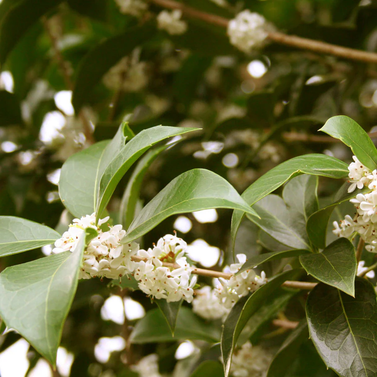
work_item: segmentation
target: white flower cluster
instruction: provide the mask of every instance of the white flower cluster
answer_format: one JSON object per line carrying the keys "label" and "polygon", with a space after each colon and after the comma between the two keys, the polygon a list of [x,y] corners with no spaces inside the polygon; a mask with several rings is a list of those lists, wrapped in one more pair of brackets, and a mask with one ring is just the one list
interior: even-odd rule
{"label": "white flower cluster", "polygon": [[269,351],[264,348],[260,346],[254,346],[249,342],[247,342],[233,355],[231,368],[231,372],[232,376],[237,377],[264,377],[267,371],[272,360],[272,355]]}
{"label": "white flower cluster", "polygon": [[158,28],[167,32],[172,35],[181,35],[187,31],[187,24],[185,21],[181,20],[182,14],[181,10],[177,9],[170,12],[166,10],[160,12],[157,17]]}
{"label": "white flower cluster", "polygon": [[[190,274],[192,269],[186,259],[185,255],[187,248],[186,242],[176,236],[170,235],[166,235],[158,241],[157,245],[147,250],[139,250],[137,256],[144,259],[136,263],[136,268],[134,272],[134,277],[139,283],[139,288],[150,297],[158,299],[166,299],[169,303],[183,299],[190,303],[193,299],[194,288],[198,276]],[[163,265],[163,262],[171,263],[176,266],[171,268]]]}
{"label": "white flower cluster", "polygon": [[376,245],[377,247],[377,169],[372,172],[359,161],[354,155],[353,158],[354,162],[349,165],[349,176],[351,184],[347,192],[353,192],[356,188],[361,189],[366,186],[372,191],[364,194],[357,194],[356,198],[349,200],[356,206],[356,213],[353,219],[350,215],[346,215],[344,220],[340,221],[340,225],[336,221],[332,224],[335,226],[333,232],[340,237],[349,237],[355,232],[359,233],[362,238],[366,243],[366,249],[370,252],[377,252]]}
{"label": "white flower cluster", "polygon": [[144,88],[148,83],[148,76],[146,72],[147,66],[145,62],[139,62],[137,58],[124,57],[104,75],[103,80],[106,87],[113,90],[118,90],[120,89],[126,92],[137,92]]}
{"label": "white flower cluster", "polygon": [[201,289],[196,291],[196,295],[192,303],[193,307],[193,312],[205,319],[214,320],[223,318],[229,313],[229,309],[226,308],[220,301],[216,294],[215,295],[215,290],[208,286],[206,286]]}
{"label": "white flower cluster", "polygon": [[158,366],[158,358],[157,354],[151,354],[144,357],[135,365],[131,366],[131,369],[139,374],[139,377],[161,377]]}
{"label": "white flower cluster", "polygon": [[148,7],[147,3],[143,0],[115,0],[118,6],[121,13],[126,14],[132,15],[136,17],[141,17]]}
{"label": "white flower cluster", "polygon": [[137,243],[132,243],[124,245],[119,243],[126,233],[120,225],[108,226],[109,231],[103,231],[100,226],[104,224],[109,220],[109,216],[99,221],[97,226],[94,212],[92,215],[87,215],[79,219],[74,219],[68,230],[55,243],[55,248],[51,251],[56,254],[66,251],[73,251],[78,243],[79,237],[86,228],[93,228],[99,233],[95,238],[91,240],[84,252],[83,259],[83,265],[80,272],[79,278],[84,279],[88,279],[92,277],[104,277],[112,279],[118,278],[133,271],[135,267],[135,263],[130,258],[137,253],[139,247]]}
{"label": "white flower cluster", "polygon": [[267,281],[265,273],[262,270],[261,276],[257,276],[254,270],[250,269],[236,275],[242,266],[246,261],[246,255],[242,254],[238,254],[237,257],[240,263],[231,264],[229,271],[234,274],[229,280],[227,280],[220,278],[219,280],[221,284],[216,290],[215,293],[225,307],[225,308],[230,309],[238,299],[258,289],[262,285],[264,285]]}
{"label": "white flower cluster", "polygon": [[265,41],[268,35],[268,31],[269,27],[264,17],[256,13],[253,13],[248,10],[244,10],[238,14],[235,19],[230,20],[228,24],[228,28],[227,32],[230,39],[231,44],[238,48],[240,50],[247,53],[251,52],[253,49],[261,47]]}

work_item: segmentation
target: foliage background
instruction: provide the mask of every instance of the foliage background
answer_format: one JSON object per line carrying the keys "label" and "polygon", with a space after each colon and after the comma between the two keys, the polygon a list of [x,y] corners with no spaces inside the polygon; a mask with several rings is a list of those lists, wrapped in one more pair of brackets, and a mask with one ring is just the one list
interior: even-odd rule
{"label": "foliage background", "polygon": [[[377,74],[374,66],[313,53],[271,43],[262,50],[247,56],[231,47],[224,30],[197,20],[189,20],[189,33],[176,38],[155,29],[153,18],[140,20],[121,14],[113,0],[49,0],[40,5],[34,0],[3,0],[0,5],[0,60],[2,64],[0,99],[0,215],[13,215],[44,223],[53,228],[64,229],[63,207],[57,196],[57,187],[49,178],[69,155],[93,142],[111,138],[126,115],[131,114],[130,127],[135,133],[157,124],[199,126],[203,128],[202,134],[187,138],[158,157],[145,176],[140,193],[141,202],[146,203],[169,182],[181,173],[196,167],[209,169],[225,177],[241,192],[258,177],[280,162],[292,157],[312,152],[327,153],[344,160],[350,160],[350,155],[346,148],[325,138],[316,140],[316,131],[331,116],[341,114],[349,115],[369,131],[375,125],[377,112]],[[230,7],[224,10],[209,0],[190,0],[184,2],[198,9],[228,18],[234,17],[234,9],[247,8],[260,13],[285,32],[354,48],[375,51],[377,42],[377,1],[305,0],[228,1]],[[102,375],[110,369],[115,376],[125,376],[124,352],[114,352],[106,364],[95,359],[94,348],[100,337],[127,336],[133,320],[121,325],[101,319],[101,307],[110,294],[128,295],[142,304],[146,311],[156,307],[142,292],[121,292],[98,280],[81,282],[64,330],[62,346],[74,355],[71,376]],[[122,57],[130,54],[137,46],[140,61],[146,63],[147,86],[138,91],[116,90],[107,89],[100,77]],[[217,268],[230,261],[229,238],[230,211],[218,210],[219,218],[215,223],[200,223],[190,214],[186,215],[194,226],[183,238],[189,243],[199,238],[223,251]],[[175,351],[178,346],[179,342],[132,346],[135,359],[158,349],[162,368],[171,371],[176,367]],[[243,223],[237,243],[237,250],[250,256],[261,251],[255,227],[250,223]],[[55,93],[73,89],[73,104],[78,115],[83,108],[95,127],[93,135],[80,116],[67,115],[54,99]],[[163,235],[172,232],[176,218],[169,218],[144,237],[143,244],[150,245]],[[34,259],[43,255],[39,250],[0,259],[0,269]],[[66,126],[52,142],[43,142],[43,135],[55,128],[63,116]],[[109,210],[117,211],[130,172],[119,186]],[[4,351],[20,338],[17,334],[10,333],[0,338],[0,352]],[[322,196],[331,196],[339,184],[321,179],[320,192]],[[28,354],[31,370],[40,356],[31,350]],[[224,144],[220,152],[213,153],[208,149],[217,144],[204,144],[216,141]],[[292,320],[302,318],[302,308],[291,308]],[[272,274],[277,264],[269,263],[262,268]],[[67,80],[62,71],[62,63],[71,78]],[[231,168],[223,164],[228,160],[237,162]],[[273,340],[278,344],[284,341],[286,334]],[[21,12],[13,12],[9,21],[9,14],[20,5]],[[151,13],[157,12],[161,9],[151,5]],[[13,78],[13,86],[9,84],[9,77]]]}

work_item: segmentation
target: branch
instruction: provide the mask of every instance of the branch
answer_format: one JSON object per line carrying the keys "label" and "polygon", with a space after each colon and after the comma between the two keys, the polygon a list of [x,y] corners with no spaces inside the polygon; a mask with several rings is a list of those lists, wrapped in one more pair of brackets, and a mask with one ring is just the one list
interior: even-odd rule
{"label": "branch", "polygon": [[363,249],[364,249],[365,242],[361,237],[360,235],[360,237],[357,248],[356,252],[356,256],[357,262],[360,262]]}
{"label": "branch", "polygon": [[288,329],[295,329],[298,325],[300,323],[293,321],[277,319],[274,319],[272,322],[272,323],[274,326],[283,328]]}
{"label": "branch", "polygon": [[[268,39],[278,43],[312,51],[322,53],[338,56],[347,59],[361,61],[369,63],[377,63],[377,54],[375,53],[353,49],[335,45],[320,41],[313,40],[296,36],[289,35],[279,32],[268,32]],[[198,10],[172,0],[151,0],[149,1],[164,8],[173,9],[179,9],[188,17],[200,19],[207,22],[227,29],[229,20],[225,18],[207,13]]]}
{"label": "branch", "polygon": [[[226,273],[218,271],[193,267],[191,271],[192,273],[203,276],[215,278],[223,278],[228,280],[234,275],[230,273]],[[318,283],[303,282],[297,281],[287,281],[281,285],[290,288],[294,288],[298,289],[309,290],[313,289]],[[182,267],[176,263],[163,262],[163,266],[175,269]],[[131,260],[136,262],[145,261],[148,259],[136,256],[131,256]]]}

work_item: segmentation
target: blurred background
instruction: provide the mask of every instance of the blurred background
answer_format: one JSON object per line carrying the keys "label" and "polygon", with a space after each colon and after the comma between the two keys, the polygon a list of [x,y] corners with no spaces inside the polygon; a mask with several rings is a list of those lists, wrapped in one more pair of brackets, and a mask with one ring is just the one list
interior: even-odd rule
{"label": "blurred background", "polygon": [[[261,51],[246,55],[230,45],[225,30],[198,20],[188,19],[188,32],[178,37],[156,29],[154,18],[162,9],[152,4],[146,16],[139,18],[122,13],[115,0],[0,0],[0,214],[18,216],[42,223],[63,232],[72,218],[64,209],[57,192],[61,166],[68,157],[96,142],[113,137],[121,122],[127,118],[134,133],[156,125],[199,127],[204,130],[173,145],[154,161],[144,178],[140,191],[139,209],[176,176],[192,168],[203,167],[223,176],[242,192],[257,178],[284,160],[306,153],[324,153],[348,161],[351,157],[346,147],[316,132],[329,117],[340,114],[351,116],[369,132],[377,123],[377,71],[374,65],[350,61],[270,43]],[[127,349],[125,340],[136,321],[155,305],[140,291],[121,290],[97,279],[81,282],[64,330],[62,344],[58,354],[58,370],[53,372],[47,363],[15,332],[0,335],[0,373],[1,377],[88,376],[114,377],[138,375],[124,368]],[[239,10],[248,9],[261,14],[283,32],[368,51],[377,51],[377,1],[373,0],[188,0],[182,2],[197,9],[231,19]],[[142,244],[148,248],[162,236],[175,230],[189,245],[189,256],[201,266],[217,269],[233,261],[229,251],[230,210],[209,210],[168,219],[144,237]],[[176,371],[178,364],[198,350],[194,342],[181,342],[135,345],[132,350],[136,358],[155,351],[159,354],[162,371]],[[261,236],[252,223],[242,223],[235,250],[252,256],[262,250]],[[43,249],[3,258],[0,262],[0,271],[9,266],[50,254],[51,246]],[[131,171],[121,182],[109,206],[110,215],[117,212]],[[322,180],[319,189],[322,196],[331,197],[341,183]],[[262,267],[268,273],[273,272],[274,263]]]}

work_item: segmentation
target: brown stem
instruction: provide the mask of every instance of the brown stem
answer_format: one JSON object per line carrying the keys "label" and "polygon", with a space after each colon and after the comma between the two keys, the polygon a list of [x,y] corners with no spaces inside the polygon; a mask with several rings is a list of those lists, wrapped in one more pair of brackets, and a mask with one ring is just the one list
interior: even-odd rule
{"label": "brown stem", "polygon": [[[74,88],[74,84],[71,79],[71,75],[69,66],[62,55],[58,45],[58,40],[50,28],[49,21],[46,16],[42,16],[42,21],[44,28],[51,42],[54,55],[56,61],[60,71],[63,77],[66,87],[72,92]],[[87,142],[93,145],[94,141],[92,134],[92,129],[91,124],[89,120],[86,116],[83,109],[81,110],[78,115],[83,125],[84,132]]]}
{"label": "brown stem", "polygon": [[[230,273],[226,273],[218,271],[206,269],[202,269],[194,267],[192,270],[192,273],[203,276],[217,278],[223,278],[228,280],[234,275]],[[309,290],[313,289],[318,283],[303,282],[297,281],[287,281],[281,285],[290,288],[294,288],[298,289]],[[175,269],[182,267],[175,263],[163,262],[163,266]],[[136,256],[132,256],[132,260],[136,262],[146,261],[146,258]]]}
{"label": "brown stem", "polygon": [[277,319],[274,319],[272,322],[272,323],[274,326],[283,328],[288,329],[295,329],[298,325],[300,323],[293,321]]}
{"label": "brown stem", "polygon": [[360,237],[357,248],[356,253],[356,257],[358,263],[361,259],[362,252],[364,248],[365,241]]}
{"label": "brown stem", "polygon": [[[313,40],[296,36],[289,35],[279,32],[269,32],[267,37],[271,40],[278,43],[312,51],[322,53],[329,54],[352,60],[356,60],[371,63],[377,63],[377,54],[370,52],[357,50],[340,46],[330,44],[325,42]],[[229,20],[225,18],[203,12],[172,0],[149,0],[153,3],[165,8],[174,9],[179,9],[187,16],[194,18],[200,19],[206,22],[227,28]]]}

